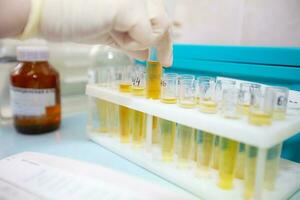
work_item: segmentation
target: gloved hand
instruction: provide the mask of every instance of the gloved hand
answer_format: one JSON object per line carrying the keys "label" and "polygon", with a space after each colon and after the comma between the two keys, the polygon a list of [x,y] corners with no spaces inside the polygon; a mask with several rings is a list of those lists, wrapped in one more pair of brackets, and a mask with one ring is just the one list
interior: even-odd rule
{"label": "gloved hand", "polygon": [[[148,55],[148,47],[157,47],[157,56],[162,65],[168,66],[172,64],[172,42],[170,34],[170,22],[164,8],[162,0],[32,0],[30,19],[31,21],[40,21],[36,32],[40,34],[47,39],[57,41],[67,41],[104,44],[109,45],[124,50],[130,55],[140,59],[147,59]],[[39,17],[32,17],[33,12],[37,13],[38,8],[41,13]],[[27,31],[31,29],[26,27]],[[33,22],[31,24],[37,23]]]}

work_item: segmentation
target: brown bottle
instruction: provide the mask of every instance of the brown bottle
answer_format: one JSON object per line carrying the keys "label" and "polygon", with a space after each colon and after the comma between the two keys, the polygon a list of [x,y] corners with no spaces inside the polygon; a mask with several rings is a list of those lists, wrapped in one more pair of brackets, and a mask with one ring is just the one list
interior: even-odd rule
{"label": "brown bottle", "polygon": [[11,73],[11,86],[10,90],[12,111],[14,120],[14,125],[17,131],[26,134],[38,134],[53,131],[59,128],[61,119],[60,90],[59,75],[57,72],[48,62],[49,53],[48,48],[35,46],[25,46],[17,48],[17,57],[20,62]]}

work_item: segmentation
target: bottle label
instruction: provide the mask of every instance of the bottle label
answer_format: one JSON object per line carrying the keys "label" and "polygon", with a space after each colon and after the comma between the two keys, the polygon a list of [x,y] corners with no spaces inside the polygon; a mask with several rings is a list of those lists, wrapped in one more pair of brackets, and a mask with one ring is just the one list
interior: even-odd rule
{"label": "bottle label", "polygon": [[55,90],[54,88],[46,89],[32,89],[15,87],[11,87],[10,90],[11,104],[12,112],[14,115],[23,116],[41,116],[46,114],[46,111],[47,107],[55,106],[56,101],[55,100]]}

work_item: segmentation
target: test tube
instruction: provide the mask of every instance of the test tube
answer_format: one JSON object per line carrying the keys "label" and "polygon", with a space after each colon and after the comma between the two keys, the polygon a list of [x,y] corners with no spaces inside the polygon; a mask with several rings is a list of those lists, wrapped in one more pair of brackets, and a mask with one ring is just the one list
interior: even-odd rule
{"label": "test tube", "polygon": [[121,78],[120,76],[119,87],[119,91],[124,93],[128,93],[131,92],[131,88],[132,82],[131,78],[132,78],[131,74],[132,70],[132,66],[125,66],[120,69],[121,70],[120,74]]}
{"label": "test tube", "polygon": [[203,76],[198,78],[199,95],[199,99],[200,111],[206,113],[216,113],[217,111],[217,103],[215,89],[215,79],[211,77],[207,77]]}
{"label": "test tube", "polygon": [[108,108],[110,103],[106,101],[99,99],[97,99],[96,102],[98,112],[99,126],[99,132],[102,133],[108,133],[109,131],[109,120],[108,116],[110,111],[109,112],[109,108]]}
{"label": "test tube", "polygon": [[133,113],[133,119],[132,138],[132,142],[134,147],[140,147],[143,145],[145,133],[146,131],[146,114],[142,112],[134,110]]}
{"label": "test tube", "polygon": [[216,83],[216,100],[218,104],[218,105],[222,105],[221,102],[222,104],[223,95],[223,91],[226,89],[230,89],[235,88],[236,82],[235,80],[227,79],[220,79],[222,80],[217,80]]}
{"label": "test tube", "polygon": [[256,176],[256,164],[258,152],[258,148],[250,145],[246,145],[246,156],[245,165],[244,184],[244,198],[245,200],[252,199],[254,192]]}
{"label": "test tube", "polygon": [[184,125],[178,124],[177,127],[176,149],[177,155],[178,167],[183,168],[188,167],[191,154],[192,150],[193,138],[194,133],[194,129],[190,127],[188,127]]}
{"label": "test tube", "polygon": [[247,82],[244,82],[240,83],[239,93],[238,104],[238,109],[239,113],[243,115],[247,115],[249,114],[250,106],[254,99],[255,94],[259,93],[261,89],[261,85],[259,84],[251,83]]}
{"label": "test tube", "polygon": [[188,108],[192,108],[196,106],[196,99],[195,76],[191,75],[182,75],[178,77],[179,81],[179,104],[181,107]]}
{"label": "test tube", "polygon": [[176,127],[176,123],[163,119],[159,118],[159,123],[161,139],[160,143],[161,147],[162,160],[166,162],[170,162],[173,161],[174,153]]}
{"label": "test tube", "polygon": [[213,155],[212,162],[212,167],[215,169],[219,169],[219,160],[220,144],[220,138],[219,136],[215,136],[214,139]]}
{"label": "test tube", "polygon": [[158,123],[159,119],[160,118],[153,116],[152,121],[152,144],[159,144],[160,137],[158,136],[160,136],[159,133],[159,124],[158,126],[159,122]]}
{"label": "test tube", "polygon": [[150,50],[150,57],[148,63],[147,61],[146,78],[146,98],[153,99],[158,99],[160,98],[161,90],[161,81],[162,71],[162,67],[161,63],[157,61],[156,54],[156,49],[152,48]]}
{"label": "test tube", "polygon": [[272,88],[266,88],[264,94],[260,91],[256,93],[254,93],[253,103],[251,105],[249,114],[248,119],[249,123],[259,126],[266,125],[271,125],[272,121],[272,117],[274,104],[274,94],[272,90]]}
{"label": "test tube", "polygon": [[214,135],[208,132],[197,130],[197,147],[198,151],[197,156],[197,170],[200,175],[205,174],[207,173],[209,168],[211,164],[213,150],[214,144]]}
{"label": "test tube", "polygon": [[265,188],[269,190],[274,190],[275,186],[278,169],[278,168],[280,157],[281,152],[282,144],[278,144],[268,149],[267,154],[265,170],[264,185]]}
{"label": "test tube", "polygon": [[120,139],[121,143],[128,143],[130,142],[131,126],[131,109],[128,108],[124,106],[119,106],[119,117],[120,135]]}
{"label": "test tube", "polygon": [[137,65],[136,65],[134,69],[132,80],[132,94],[135,96],[144,96],[145,94],[145,70],[143,66]]}
{"label": "test tube", "polygon": [[119,106],[115,104],[111,103],[108,103],[107,106],[107,120],[109,132],[109,136],[117,136],[119,132]]}
{"label": "test tube", "polygon": [[235,177],[240,179],[244,179],[245,164],[246,154],[246,148],[244,143],[239,143],[239,149],[237,153],[237,156],[235,170]]}
{"label": "test tube", "polygon": [[167,73],[163,75],[162,80],[161,97],[161,101],[162,103],[173,104],[177,102],[177,96],[176,92],[177,88],[177,83],[178,75],[175,73]]}
{"label": "test tube", "polygon": [[273,119],[277,120],[281,120],[285,119],[287,107],[288,96],[289,94],[289,89],[285,87],[271,87],[269,88],[273,91],[275,100],[274,101]]}
{"label": "test tube", "polygon": [[223,117],[227,118],[236,119],[240,117],[240,113],[238,109],[238,99],[239,91],[237,88],[231,87],[233,88],[229,88],[223,89],[222,95],[221,106],[221,112]]}
{"label": "test tube", "polygon": [[220,188],[228,190],[233,188],[234,172],[238,147],[238,142],[233,140],[222,137],[220,143],[221,147],[220,145],[219,164],[219,186]]}

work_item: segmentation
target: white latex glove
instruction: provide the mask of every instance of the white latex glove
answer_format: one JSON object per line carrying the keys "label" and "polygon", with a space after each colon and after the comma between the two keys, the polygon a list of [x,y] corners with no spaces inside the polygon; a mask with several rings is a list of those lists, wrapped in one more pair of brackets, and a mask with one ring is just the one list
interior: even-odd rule
{"label": "white latex glove", "polygon": [[104,44],[119,48],[125,51],[132,56],[139,59],[147,59],[148,55],[148,47],[157,47],[157,56],[162,65],[168,66],[172,64],[172,42],[170,34],[170,22],[166,13],[162,0],[32,0],[32,6],[39,7],[33,4],[40,3],[40,18],[37,32],[47,39],[57,41],[67,41]]}

